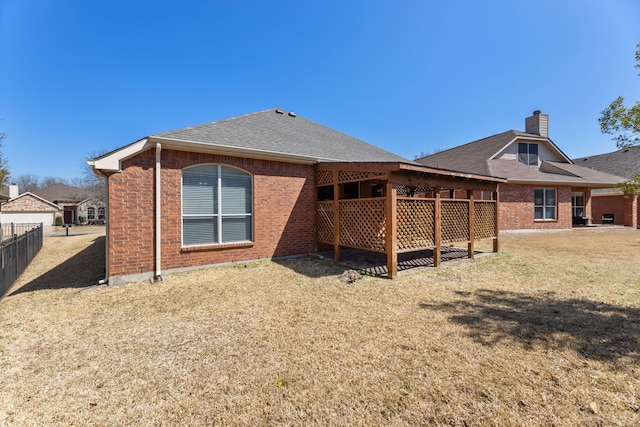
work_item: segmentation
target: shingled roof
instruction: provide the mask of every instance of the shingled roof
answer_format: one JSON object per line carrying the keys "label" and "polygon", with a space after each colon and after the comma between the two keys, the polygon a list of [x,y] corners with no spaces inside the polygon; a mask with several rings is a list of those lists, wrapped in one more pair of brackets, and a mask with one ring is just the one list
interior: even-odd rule
{"label": "shingled roof", "polygon": [[32,193],[48,201],[55,203],[61,202],[76,203],[85,200],[93,195],[88,191],[78,187],[71,186],[61,183],[56,183],[42,189],[34,190]]}
{"label": "shingled roof", "polygon": [[[540,135],[512,130],[508,131],[430,155],[416,160],[420,164],[430,167],[489,176],[505,178],[511,183],[539,183],[588,185],[594,187],[610,187],[618,182],[625,181],[622,177],[613,174],[582,167],[571,163],[570,159],[549,139]],[[545,144],[556,152],[560,158],[565,158],[567,162],[557,162],[543,161],[538,169],[513,160],[499,159],[493,158],[516,140],[536,141]]]}
{"label": "shingled roof", "polygon": [[350,136],[280,109],[276,108],[204,124],[156,134],[149,136],[153,139],[201,143],[214,147],[230,148],[250,152],[304,158],[318,162],[397,162],[415,164],[414,162]]}
{"label": "shingled roof", "polygon": [[640,146],[633,146],[608,153],[586,157],[579,158],[572,160],[575,164],[592,169],[604,172],[622,176],[628,179],[631,179],[640,173]]}

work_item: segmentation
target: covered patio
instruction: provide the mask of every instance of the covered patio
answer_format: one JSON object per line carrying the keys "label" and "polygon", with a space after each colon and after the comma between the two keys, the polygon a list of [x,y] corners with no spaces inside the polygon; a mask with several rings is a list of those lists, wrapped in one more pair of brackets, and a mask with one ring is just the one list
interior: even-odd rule
{"label": "covered patio", "polygon": [[397,278],[399,254],[415,253],[419,257],[419,251],[430,251],[433,266],[440,265],[445,247],[467,243],[466,255],[469,259],[475,257],[474,242],[484,239],[493,239],[493,252],[499,251],[498,207],[499,199],[498,184],[505,181],[498,178],[441,170],[411,164],[397,163],[319,163],[316,172],[317,203],[316,220],[316,239],[319,249],[332,247],[334,260],[341,261],[341,248],[351,248],[386,255],[386,275],[390,278]]}

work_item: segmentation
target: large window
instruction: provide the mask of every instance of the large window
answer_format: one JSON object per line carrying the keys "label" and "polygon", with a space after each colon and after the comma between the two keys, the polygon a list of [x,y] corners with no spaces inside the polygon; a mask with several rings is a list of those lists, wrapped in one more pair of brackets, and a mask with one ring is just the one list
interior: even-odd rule
{"label": "large window", "polygon": [[99,220],[103,220],[106,219],[105,210],[105,208],[103,207],[98,207],[98,218]]}
{"label": "large window", "polygon": [[557,219],[557,213],[556,188],[541,188],[534,190],[534,218],[537,220],[553,220]]}
{"label": "large window", "polygon": [[224,165],[212,164],[206,164],[184,169],[182,173],[182,198],[183,246],[192,246],[217,244],[252,241],[252,182],[251,175],[238,169]]}
{"label": "large window", "polygon": [[87,218],[89,221],[94,220],[95,220],[95,208],[93,207],[89,207],[87,210]]}
{"label": "large window", "polygon": [[518,161],[527,165],[534,166],[538,166],[538,144],[532,143],[518,143]]}

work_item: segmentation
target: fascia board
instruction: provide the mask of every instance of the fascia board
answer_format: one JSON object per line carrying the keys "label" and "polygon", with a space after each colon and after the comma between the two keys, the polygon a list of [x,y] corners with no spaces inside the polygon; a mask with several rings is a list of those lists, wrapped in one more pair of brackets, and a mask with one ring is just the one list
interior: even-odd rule
{"label": "fascia board", "polygon": [[164,138],[160,137],[149,137],[149,141],[153,143],[158,142],[162,144],[163,149],[171,149],[181,151],[187,151],[244,157],[267,160],[281,161],[293,163],[310,164],[314,164],[318,162],[339,162],[342,160],[298,155],[297,154],[273,152],[265,150],[245,148],[218,144],[205,143],[194,141]]}
{"label": "fascia board", "polygon": [[602,188],[611,188],[614,184],[610,182],[599,182],[577,181],[555,181],[533,180],[526,180],[520,179],[514,180],[508,179],[507,184],[535,185],[554,186],[570,186],[579,187]]}
{"label": "fascia board", "polygon": [[150,147],[149,143],[149,138],[144,138],[102,157],[87,162],[95,171],[106,172],[115,172],[120,171],[122,161],[127,159]]}

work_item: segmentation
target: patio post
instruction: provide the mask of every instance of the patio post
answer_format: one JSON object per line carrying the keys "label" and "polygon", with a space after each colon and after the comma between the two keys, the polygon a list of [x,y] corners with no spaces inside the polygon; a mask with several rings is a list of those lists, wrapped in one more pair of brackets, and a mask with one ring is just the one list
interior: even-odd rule
{"label": "patio post", "polygon": [[339,197],[339,184],[338,186],[339,170],[332,170],[333,180],[333,217],[334,221],[333,226],[333,232],[334,260],[338,262],[340,261],[340,232]]}
{"label": "patio post", "polygon": [[493,252],[499,252],[499,246],[500,248],[499,239],[499,212],[500,208],[499,203],[499,192],[497,187],[495,193],[495,197],[495,236],[493,242]]}
{"label": "patio post", "polygon": [[470,259],[474,259],[474,252],[475,230],[475,215],[474,196],[472,190],[468,190],[467,194],[469,201],[469,211],[468,234],[469,239],[468,248],[468,256]]}
{"label": "patio post", "polygon": [[385,237],[385,248],[387,256],[387,264],[388,276],[391,280],[397,277],[397,257],[398,253],[397,246],[397,195],[395,185],[387,180],[386,188],[385,209],[385,222],[386,226]]}
{"label": "patio post", "polygon": [[436,187],[435,192],[435,197],[434,230],[434,243],[435,245],[433,251],[434,267],[439,267],[441,260],[441,204],[440,189]]}

